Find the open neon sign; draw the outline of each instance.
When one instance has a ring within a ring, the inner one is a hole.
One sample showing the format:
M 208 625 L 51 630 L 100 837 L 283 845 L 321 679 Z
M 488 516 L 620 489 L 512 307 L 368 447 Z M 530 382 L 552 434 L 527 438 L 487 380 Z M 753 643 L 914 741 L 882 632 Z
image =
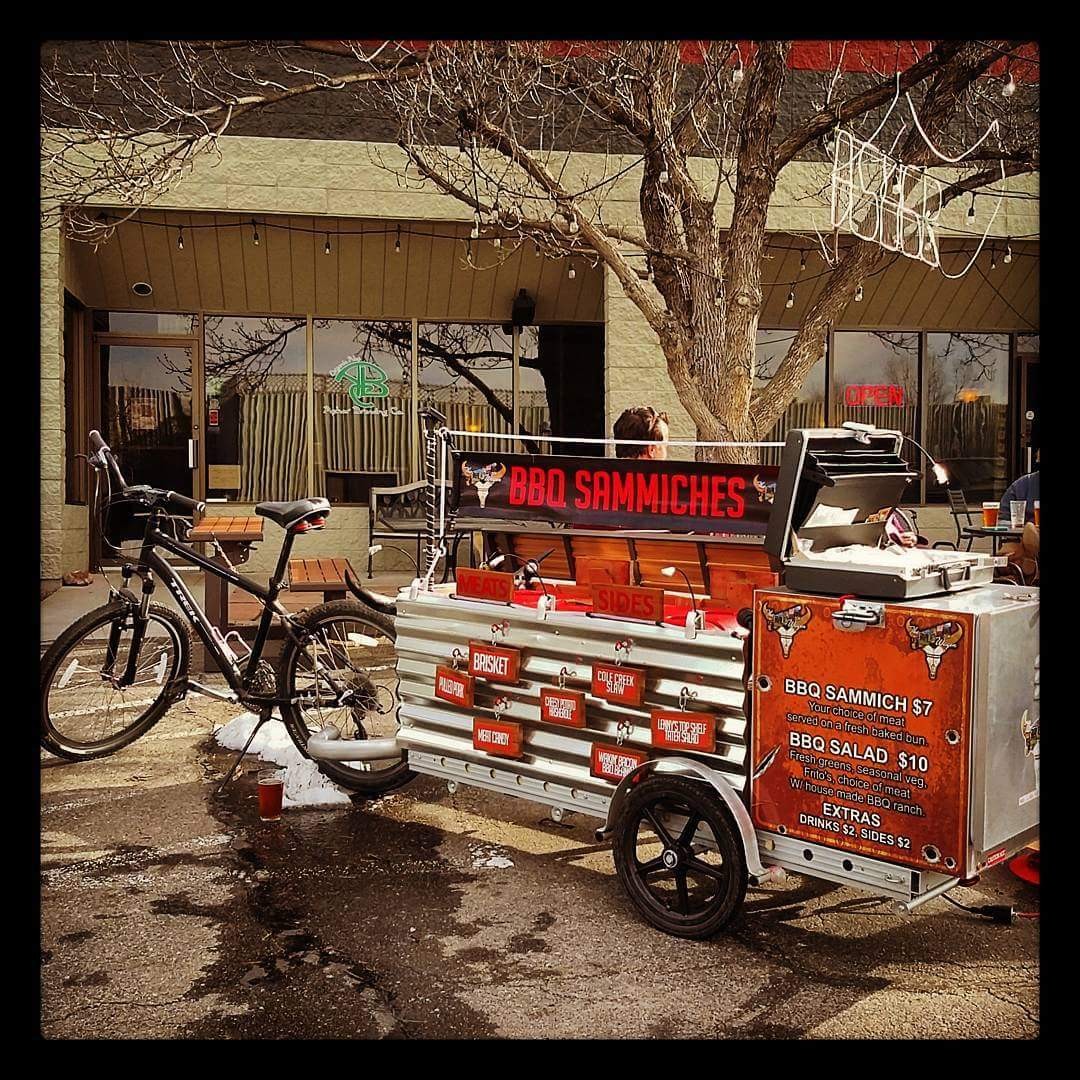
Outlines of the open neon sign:
M 902 386 L 893 384 L 850 384 L 845 387 L 844 398 L 845 405 L 849 407 L 900 407 L 904 405 L 904 392 Z

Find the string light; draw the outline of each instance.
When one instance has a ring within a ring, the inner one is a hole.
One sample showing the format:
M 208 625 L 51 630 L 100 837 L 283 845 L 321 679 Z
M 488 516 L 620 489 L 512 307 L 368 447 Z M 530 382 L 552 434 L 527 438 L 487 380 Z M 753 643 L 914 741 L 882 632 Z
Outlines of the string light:
M 660 171 L 659 177 L 659 183 L 667 183 L 669 180 L 669 175 L 668 170 L 665 168 Z
M 996 252 L 994 248 L 991 248 L 991 254 L 990 269 L 991 271 L 996 270 L 997 266 L 996 259 Z
M 181 226 L 178 228 L 177 245 L 178 250 L 184 250 L 183 230 Z
M 254 246 L 258 247 L 260 243 L 259 235 L 256 222 L 252 218 L 251 223 L 253 230 L 253 242 Z
M 743 63 L 740 55 L 737 62 L 737 67 L 733 70 L 732 77 L 732 84 L 737 87 L 743 81 L 744 75 Z
M 793 288 L 789 293 L 785 305 L 785 307 L 789 309 L 793 307 L 795 302 L 795 293 Z
M 855 292 L 854 297 L 855 302 L 861 302 L 863 299 L 863 287 L 861 283 L 860 283 Z
M 576 273 L 575 268 L 573 263 L 571 262 L 568 269 L 568 278 L 572 280 L 576 277 Z
M 1009 98 L 1014 94 L 1017 88 L 1014 78 L 1011 71 L 1007 69 L 1007 79 L 1002 88 L 1002 97 Z
M 975 194 L 973 191 L 972 196 L 971 204 L 967 213 L 967 216 L 970 222 L 976 218 L 975 202 Z
M 569 225 L 569 231 L 571 234 L 575 234 L 579 231 L 579 226 L 577 221 L 576 216 L 570 216 Z
M 326 240 L 324 250 L 324 254 L 328 256 L 331 254 L 331 245 L 330 236 L 328 232 L 326 235 Z
M 805 271 L 807 265 L 806 260 L 806 255 L 805 250 L 801 250 L 800 258 L 799 271 L 801 272 Z
M 400 232 L 400 224 L 397 228 L 397 232 L 396 236 L 394 249 L 396 254 L 400 254 L 401 249 Z
M 492 244 L 495 249 L 501 248 L 501 240 L 499 236 L 492 237 Z
M 1003 261 L 1006 264 L 1010 264 L 1013 256 L 1011 246 L 1007 238 L 1006 251 Z

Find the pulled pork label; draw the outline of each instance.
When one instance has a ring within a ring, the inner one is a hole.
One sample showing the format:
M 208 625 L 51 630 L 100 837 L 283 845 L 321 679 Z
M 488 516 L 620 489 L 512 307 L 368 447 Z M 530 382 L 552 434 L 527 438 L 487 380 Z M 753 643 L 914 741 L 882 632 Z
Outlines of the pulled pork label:
M 523 724 L 477 717 L 473 720 L 473 745 L 475 749 L 494 755 L 511 758 L 518 758 L 522 757 L 523 735 Z
M 541 720 L 549 723 L 576 728 L 585 728 L 586 695 L 580 691 L 557 688 L 543 688 L 540 692 L 540 710 Z
M 592 748 L 591 765 L 590 771 L 593 776 L 617 783 L 636 768 L 646 762 L 649 756 L 646 752 L 624 747 L 595 743 Z
M 596 663 L 592 667 L 592 692 L 594 696 L 616 703 L 640 706 L 643 699 L 645 684 L 645 669 L 620 665 Z
M 474 678 L 454 668 L 443 666 L 436 666 L 434 693 L 436 697 L 462 707 L 472 708 L 474 700 Z
M 716 747 L 716 719 L 713 714 L 687 711 L 654 709 L 651 713 L 651 741 L 653 746 L 674 749 L 682 749 L 713 753 Z
M 475 642 L 469 642 L 468 672 L 471 676 L 480 677 L 493 682 L 512 683 L 517 681 L 520 667 L 520 651 L 515 648 L 506 648 Z

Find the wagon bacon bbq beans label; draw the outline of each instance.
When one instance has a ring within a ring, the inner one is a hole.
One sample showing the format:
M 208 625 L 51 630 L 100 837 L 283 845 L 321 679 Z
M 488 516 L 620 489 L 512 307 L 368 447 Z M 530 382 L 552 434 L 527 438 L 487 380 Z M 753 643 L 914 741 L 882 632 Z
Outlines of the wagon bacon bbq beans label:
M 831 616 L 841 605 L 836 598 L 757 593 L 755 609 L 751 805 L 755 826 L 902 865 L 960 877 L 965 871 L 973 616 L 887 604 L 884 625 L 851 632 L 836 627 Z M 767 625 L 777 612 L 795 602 L 803 609 L 795 649 Z
M 595 662 L 592 666 L 592 692 L 594 696 L 615 703 L 641 706 L 644 694 L 646 670 L 642 668 Z
M 672 749 L 692 750 L 714 754 L 716 747 L 716 717 L 710 713 L 673 710 L 653 709 L 651 713 L 651 741 L 653 746 Z
M 497 756 L 512 758 L 522 758 L 523 736 L 523 724 L 480 717 L 475 717 L 473 721 L 473 745 L 475 749 Z
M 647 752 L 632 749 L 622 746 L 594 743 L 592 748 L 590 772 L 593 776 L 617 783 L 636 768 L 646 762 L 650 758 Z
M 472 708 L 474 701 L 475 682 L 473 677 L 455 668 L 440 665 L 436 667 L 434 693 L 436 697 L 461 707 Z
M 583 728 L 587 725 L 585 719 L 586 701 L 585 692 L 560 688 L 542 688 L 540 692 L 540 716 L 542 721 L 568 727 Z
M 520 649 L 496 646 L 474 641 L 469 641 L 468 674 L 474 677 L 480 677 L 492 682 L 513 683 L 518 680 L 521 656 Z

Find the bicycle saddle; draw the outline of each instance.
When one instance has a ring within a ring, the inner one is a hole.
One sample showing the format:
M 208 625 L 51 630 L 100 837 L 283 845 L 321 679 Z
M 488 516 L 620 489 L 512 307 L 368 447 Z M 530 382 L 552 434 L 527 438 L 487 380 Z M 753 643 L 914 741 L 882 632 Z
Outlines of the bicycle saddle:
M 320 514 L 324 516 L 330 512 L 330 505 L 327 499 L 318 497 L 289 502 L 262 502 L 254 507 L 255 513 L 268 519 L 286 529 L 302 519 L 313 514 Z

